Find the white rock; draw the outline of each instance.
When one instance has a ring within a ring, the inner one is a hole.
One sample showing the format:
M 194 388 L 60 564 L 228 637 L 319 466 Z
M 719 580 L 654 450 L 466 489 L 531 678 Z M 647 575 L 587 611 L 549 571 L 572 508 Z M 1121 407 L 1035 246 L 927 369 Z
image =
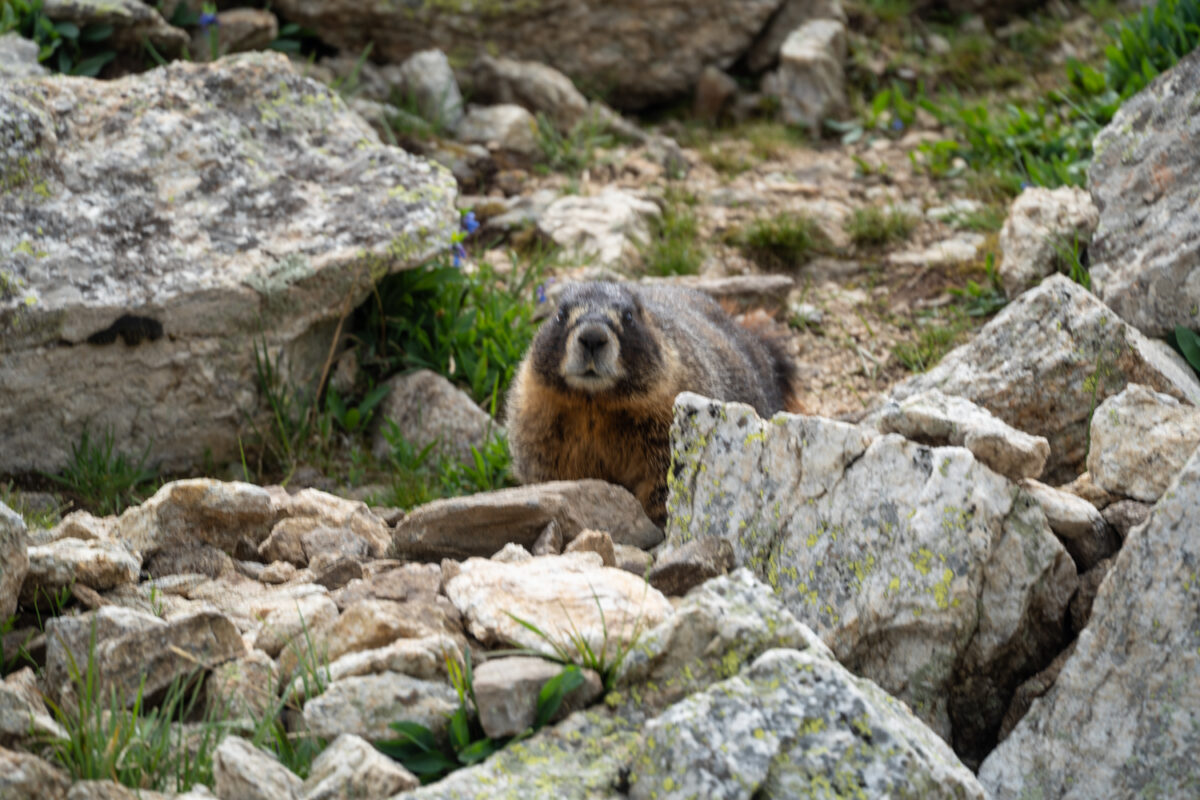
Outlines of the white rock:
M 779 69 L 767 83 L 766 92 L 779 97 L 783 119 L 791 124 L 806 127 L 818 133 L 824 119 L 834 116 L 847 106 L 843 65 L 846 55 L 846 31 L 843 23 L 833 19 L 818 19 L 806 22 L 787 36 L 781 48 Z
M 634 253 L 634 241 L 646 241 L 650 235 L 649 219 L 660 215 L 661 211 L 656 204 L 629 192 L 613 188 L 607 188 L 598 194 L 590 196 L 569 195 L 558 199 L 548 207 L 538 222 L 538 229 L 560 246 L 594 258 L 599 266 L 615 266 Z
M 411 97 L 423 118 L 449 130 L 456 130 L 463 117 L 463 99 L 455 75 L 445 54 L 436 48 L 416 52 L 402 63 L 397 73 L 401 84 L 397 87 L 404 96 Z
M 415 776 L 398 763 L 384 755 L 363 738 L 349 734 L 341 734 L 313 761 L 309 774 L 300 791 L 301 800 L 381 800 L 399 792 L 415 788 L 421 784 Z
M 83 540 L 66 537 L 48 545 L 36 546 L 28 548 L 29 568 L 21 593 L 23 603 L 32 603 L 36 596 L 52 594 L 65 587 L 77 583 L 99 591 L 104 591 L 126 584 L 136 583 L 142 563 L 141 559 L 132 554 L 119 542 L 108 540 Z
M 323 629 L 337 618 L 338 612 L 336 605 L 325 593 L 315 593 L 296 597 L 285 595 L 270 595 L 251 603 L 250 612 L 254 617 L 261 620 L 261 626 L 255 635 L 254 646 L 272 656 L 277 656 L 293 640 Z
M 533 115 L 520 106 L 511 103 L 489 106 L 472 106 L 457 127 L 456 136 L 460 141 L 484 145 L 490 150 L 498 150 L 532 158 L 540 152 L 537 134 L 537 123 Z
M 222 800 L 299 800 L 302 780 L 281 764 L 274 756 L 255 747 L 243 738 L 231 735 L 226 737 L 217 748 L 213 757 L 213 774 L 216 794 Z
M 999 235 L 1001 257 L 998 269 L 1007 297 L 1014 298 L 1046 276 L 1069 267 L 1065 260 L 1073 253 L 1076 245 L 1086 246 L 1099 221 L 1099 212 L 1087 191 L 1074 187 L 1065 186 L 1054 189 L 1027 187 L 1014 201 Z
M 458 698 L 454 689 L 445 683 L 422 680 L 398 673 L 387 672 L 378 674 L 352 677 L 333 682 L 324 693 L 305 702 L 303 720 L 306 729 L 317 737 L 332 738 L 344 733 L 355 734 L 373 742 L 394 738 L 395 732 L 387 726 L 396 721 L 410 721 L 422 724 L 438 734 L 445 730 L 448 717 L 458 705 Z
M 0 81 L 9 79 L 42 76 L 47 74 L 48 70 L 40 65 L 38 58 L 39 48 L 36 43 L 23 37 L 19 33 L 11 32 L 0 36 Z

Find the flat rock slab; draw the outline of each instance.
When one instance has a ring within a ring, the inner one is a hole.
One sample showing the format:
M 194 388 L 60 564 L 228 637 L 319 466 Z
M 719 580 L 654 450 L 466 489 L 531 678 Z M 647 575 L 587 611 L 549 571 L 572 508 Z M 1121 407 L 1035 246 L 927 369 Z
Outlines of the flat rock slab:
M 1061 477 L 1069 480 L 1081 472 L 1086 453 L 1089 411 L 1105 398 L 1120 391 L 1129 383 L 1139 383 L 1195 404 L 1200 402 L 1200 382 L 1187 364 L 1164 344 L 1147 339 L 1081 286 L 1058 274 L 1017 298 L 977 333 L 974 339 L 950 352 L 932 369 L 893 387 L 892 398 L 901 401 L 931 389 L 967 398 L 1018 430 L 1048 439 L 1051 451 L 1044 474 L 1054 483 Z
M 653 524 L 636 498 L 624 488 L 598 480 L 548 482 L 436 501 L 416 508 L 396 525 L 393 544 L 400 555 L 415 558 L 443 558 L 490 557 L 509 543 L 517 543 L 530 551 L 548 524 L 555 522 L 567 543 L 588 528 L 608 531 L 614 543 L 650 548 L 662 541 L 662 531 Z
M 153 462 L 171 470 L 198 464 L 208 450 L 216 460 L 236 456 L 239 429 L 256 410 L 255 340 L 285 380 L 306 381 L 323 365 L 335 320 L 364 299 L 379 276 L 414 265 L 446 246 L 458 223 L 453 178 L 444 170 L 387 145 L 333 91 L 296 73 L 282 53 L 238 55 L 205 65 L 181 62 L 114 81 L 56 77 L 8 83 L 0 98 L 0 121 L 8 144 L 0 159 L 5 189 L 0 195 L 0 421 L 0 473 L 60 469 L 84 430 L 111 431 L 120 451 L 136 454 L 151 446 Z
M 1194 796 L 1197 788 L 1197 754 L 1200 750 L 1200 513 L 1200 455 L 1194 454 L 1155 506 L 1145 524 L 1132 530 L 1097 593 L 1089 622 L 1054 685 L 980 767 L 979 779 L 995 797 L 1117 798 Z

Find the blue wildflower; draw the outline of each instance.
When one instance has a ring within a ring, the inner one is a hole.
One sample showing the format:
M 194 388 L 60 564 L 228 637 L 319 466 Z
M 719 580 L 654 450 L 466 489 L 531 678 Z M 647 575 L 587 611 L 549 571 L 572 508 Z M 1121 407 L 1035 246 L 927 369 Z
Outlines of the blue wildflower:
M 1031 187 L 1033 185 L 1028 181 L 1021 181 L 1020 188 L 1022 191 L 1026 189 Z
M 467 232 L 469 234 L 474 233 L 480 227 L 480 223 L 478 222 L 474 211 L 469 211 L 463 215 L 461 222 L 462 226 Z
M 898 132 L 903 130 L 905 126 L 903 121 L 899 117 L 892 120 L 890 127 L 892 131 Z
M 453 254 L 453 266 L 456 268 L 460 267 L 467 256 L 465 248 L 461 243 L 455 243 L 452 250 Z
M 545 283 L 537 285 L 536 295 L 538 304 L 542 304 L 546 302 L 546 298 Z
M 219 21 L 215 12 L 204 12 L 199 16 L 198 23 L 201 28 L 205 28 L 212 26 L 219 25 Z

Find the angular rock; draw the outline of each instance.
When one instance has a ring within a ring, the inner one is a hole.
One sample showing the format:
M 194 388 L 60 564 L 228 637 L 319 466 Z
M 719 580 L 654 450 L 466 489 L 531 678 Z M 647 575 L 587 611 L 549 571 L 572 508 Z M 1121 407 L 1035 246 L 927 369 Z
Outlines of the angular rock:
M 387 383 L 391 387 L 376 413 L 376 430 L 372 438 L 372 451 L 379 460 L 386 461 L 393 448 L 384 433 L 389 430 L 389 422 L 394 423 L 400 436 L 419 452 L 432 444 L 434 450 L 465 463 L 472 463 L 472 446 L 482 451 L 491 433 L 502 433 L 503 429 L 465 393 L 440 375 L 429 370 L 419 370 L 391 378 Z
M 980 781 L 994 796 L 1095 797 L 1127 798 L 1148 796 L 1180 797 L 1192 794 L 1196 784 L 1196 753 L 1200 751 L 1200 577 L 1200 514 L 1200 454 L 1194 454 L 1155 506 L 1147 522 L 1131 532 L 1098 592 L 1088 625 L 1053 687 L 984 762 L 979 773 Z
M 49 71 L 40 65 L 38 58 L 39 48 L 36 43 L 23 37 L 19 33 L 11 32 L 0 36 L 0 81 L 12 79 L 45 76 Z
M 526 109 L 514 104 L 500 104 L 491 106 L 472 106 L 457 127 L 456 136 L 461 141 L 485 146 L 490 151 L 498 151 L 528 158 L 532 158 L 540 152 L 538 141 L 536 119 Z
M 1052 451 L 1044 473 L 1052 482 L 1063 473 L 1078 475 L 1086 453 L 1088 414 L 1095 404 L 1123 389 L 1127 383 L 1140 383 L 1193 403 L 1200 403 L 1200 383 L 1182 359 L 1160 343 L 1152 342 L 1123 322 L 1084 288 L 1057 274 L 1011 303 L 979 331 L 972 341 L 948 353 L 938 365 L 893 387 L 892 396 L 899 401 L 936 387 L 945 394 L 966 397 L 1017 429 L 1048 440 Z
M 1087 501 L 1102 511 L 1117 499 L 1095 483 L 1089 473 L 1085 471 L 1069 482 L 1058 487 L 1062 491 L 1070 493 Z
M 188 545 L 174 545 L 154 551 L 143 563 L 143 571 L 152 577 L 157 579 L 185 575 L 198 575 L 215 578 L 235 569 L 233 559 L 222 550 L 205 544 L 195 543 Z
M 151 614 L 115 606 L 106 606 L 94 612 L 79 616 L 58 616 L 46 621 L 46 647 L 45 682 L 51 697 L 59 701 L 69 692 L 73 676 L 85 676 L 88 668 L 89 650 L 98 647 L 106 641 L 119 639 L 131 634 L 136 635 L 159 631 L 166 626 L 164 621 Z
M 0 747 L 34 745 L 48 738 L 66 738 L 67 732 L 51 715 L 44 703 L 32 670 L 27 667 L 6 677 L 0 684 Z
M 531 560 L 533 556 L 530 552 L 520 545 L 515 543 L 510 543 L 505 545 L 502 549 L 492 556 L 492 560 L 505 563 L 521 563 Z M 587 549 L 588 552 L 594 552 L 593 550 Z M 577 539 L 582 538 L 582 534 Z
M 542 531 L 534 543 L 531 551 L 533 555 L 560 555 L 563 549 L 563 539 L 561 529 L 555 520 L 551 520 Z M 614 545 L 614 554 L 617 547 L 629 547 L 626 545 Z
M 636 575 L 645 577 L 654 562 L 654 557 L 649 553 L 639 548 L 623 545 L 614 545 L 615 566 Z
M 1099 213 L 1087 192 L 1076 187 L 1065 186 L 1054 189 L 1027 187 L 1014 201 L 998 237 L 1001 254 L 999 272 L 1006 295 L 1010 300 L 1034 285 L 1044 277 L 1056 271 L 1066 271 L 1071 265 L 1066 261 L 1079 245 L 1086 248 L 1099 219 Z
M 447 247 L 458 222 L 452 177 L 440 168 L 387 145 L 330 90 L 297 74 L 283 54 L 241 54 L 206 65 L 181 62 L 114 81 L 42 79 L 6 83 L 0 113 L 13 137 L 0 161 L 9 188 L 0 196 L 0 245 L 16 292 L 0 292 L 0 332 L 7 353 L 0 367 L 0 429 L 11 432 L 0 455 L 0 473 L 60 469 L 85 430 L 111 431 L 118 450 L 130 454 L 150 450 L 158 467 L 185 470 L 209 456 L 217 462 L 236 459 L 247 416 L 258 414 L 257 351 L 285 383 L 300 384 L 320 374 L 337 319 L 367 297 L 379 276 L 415 265 Z
M 785 0 L 772 17 L 744 58 L 747 68 L 753 73 L 761 73 L 773 67 L 778 62 L 781 49 L 789 34 L 810 20 L 819 19 L 827 19 L 836 20 L 845 24 L 848 20 L 839 0 Z
M 869 681 L 856 677 L 829 657 L 809 651 L 769 650 L 738 675 L 675 705 L 645 727 L 646 750 L 635 763 L 630 779 L 632 800 L 705 798 L 801 797 L 823 786 L 822 794 L 874 797 L 985 798 L 982 787 L 940 739 L 899 703 Z
M 471 68 L 473 96 L 481 102 L 518 104 L 531 112 L 545 114 L 560 132 L 569 132 L 588 112 L 588 101 L 576 88 L 573 82 L 559 71 L 544 64 L 531 61 L 519 61 L 507 58 L 497 58 L 484 54 L 477 58 Z
M 1092 504 L 1073 494 L 1050 487 L 1031 479 L 1021 481 L 1021 486 L 1039 504 L 1046 516 L 1049 526 L 1070 553 L 1079 573 L 1087 572 L 1100 561 L 1116 552 L 1120 545 L 1120 540 L 1101 514 Z
M 312 594 L 279 603 L 272 603 L 260 609 L 262 624 L 254 641 L 254 647 L 273 657 L 279 655 L 289 643 L 299 637 L 333 624 L 338 614 L 337 605 L 325 594 Z
M 1050 454 L 1049 442 L 1043 437 L 1029 435 L 1006 424 L 984 409 L 961 397 L 948 396 L 934 389 L 907 398 L 901 403 L 890 402 L 884 407 L 879 426 L 883 433 L 898 433 L 911 440 L 935 446 L 956 445 L 965 447 L 980 461 L 998 473 L 1015 481 L 1025 478 L 1035 478 L 1040 475 Z
M 317 3 L 285 0 L 274 7 L 287 19 L 321 31 L 323 39 L 344 52 L 359 53 L 372 41 L 374 60 L 399 62 L 421 49 L 435 47 L 447 53 L 499 52 L 510 58 L 548 64 L 574 79 L 602 88 L 611 99 L 633 109 L 684 94 L 691 89 L 706 64 L 728 67 L 744 52 L 779 4 L 779 0 L 746 0 L 733 6 L 718 2 L 699 2 L 682 5 L 664 0 L 571 0 L 545 10 L 518 5 L 467 6 L 428 4 L 417 7 L 366 6 L 347 0 Z
M 680 596 L 713 577 L 723 574 L 734 568 L 736 562 L 732 545 L 726 539 L 714 537 L 704 537 L 695 539 L 675 548 L 660 553 L 647 577 L 648 582 L 655 588 L 669 596 Z
M 787 275 L 769 274 L 765 275 L 738 275 L 723 277 L 676 276 L 666 278 L 644 277 L 641 282 L 648 284 L 662 283 L 694 289 L 706 293 L 727 308 L 732 304 L 739 309 L 765 309 L 781 311 L 785 308 L 789 291 L 795 286 L 796 280 Z
M 578 639 L 585 640 L 595 653 L 611 661 L 619 650 L 629 646 L 640 633 L 652 628 L 672 613 L 671 605 L 659 592 L 628 572 L 600 565 L 596 554 L 585 553 L 561 556 L 541 556 L 520 564 L 506 564 L 475 558 L 462 562 L 460 574 L 446 583 L 446 594 L 462 614 L 471 634 L 484 643 L 509 643 L 555 657 L 561 652 L 579 658 Z M 538 635 L 516 621 L 514 616 L 535 625 L 547 638 Z
M 603 566 L 611 567 L 616 566 L 614 545 L 611 536 L 605 531 L 587 529 L 580 532 L 567 546 L 564 551 L 568 553 L 575 552 L 592 552 L 600 555 Z
M 847 105 L 843 65 L 846 55 L 846 29 L 842 22 L 831 19 L 819 19 L 806 22 L 787 36 L 779 53 L 779 67 L 764 84 L 764 92 L 779 98 L 782 118 L 790 124 L 804 127 L 819 136 L 823 120 L 840 114 Z
M 213 757 L 213 773 L 215 793 L 222 800 L 299 800 L 302 783 L 301 779 L 281 764 L 275 756 L 257 748 L 241 737 L 232 735 L 225 738 L 217 748 Z
M 1151 505 L 1133 500 L 1121 500 L 1105 507 L 1102 513 L 1105 520 L 1114 530 L 1123 541 L 1131 529 L 1145 521 L 1151 511 Z
M 205 543 L 234 556 L 240 541 L 246 541 L 256 545 L 267 537 L 279 514 L 269 491 L 256 485 L 201 478 L 175 481 L 165 484 L 150 498 L 140 505 L 126 510 L 117 520 L 112 536 L 132 551 L 146 557 L 161 549 Z
M 138 53 L 142 52 L 144 40 L 148 39 L 160 53 L 168 57 L 178 56 L 189 41 L 187 33 L 168 24 L 155 8 L 139 0 L 44 0 L 41 11 L 49 18 L 57 22 L 70 22 L 82 29 L 88 26 L 112 26 L 113 31 L 107 42 L 117 50 Z
M 38 798 L 38 800 L 65 800 L 71 784 L 71 778 L 64 772 L 32 754 L 0 748 L 0 797 L 21 800 L 28 798 Z
M 381 753 L 360 737 L 349 734 L 341 734 L 315 759 L 299 793 L 302 800 L 371 800 L 389 797 L 399 792 L 417 788 L 421 782 L 404 767 Z
M 273 708 L 278 680 L 278 671 L 272 659 L 261 650 L 253 649 L 240 657 L 217 666 L 206 678 L 205 695 L 209 708 L 217 719 L 263 719 Z
M 166 797 L 155 792 L 143 791 L 136 792 L 113 780 L 81 780 L 72 784 L 66 796 L 66 800 L 165 800 Z
M 344 609 L 363 599 L 375 599 L 399 601 L 422 599 L 431 601 L 440 593 L 442 585 L 442 571 L 438 565 L 411 563 L 369 575 L 360 581 L 353 581 L 333 595 L 340 608 Z
M 0 501 L 0 620 L 6 620 L 13 615 L 16 609 L 20 592 L 29 567 L 27 551 L 28 535 L 23 518 Z
M 592 196 L 569 195 L 552 202 L 538 221 L 538 230 L 560 246 L 584 256 L 592 256 L 600 267 L 613 267 L 635 254 L 637 241 L 647 241 L 650 235 L 649 219 L 660 215 L 661 211 L 655 203 L 623 190 L 609 187 Z
M 319 737 L 332 738 L 344 733 L 351 733 L 373 742 L 394 738 L 395 732 L 387 726 L 396 721 L 412 721 L 428 727 L 438 736 L 445 730 L 447 718 L 459 704 L 455 690 L 445 683 L 423 680 L 399 673 L 386 672 L 379 674 L 345 678 L 331 684 L 323 694 L 309 700 L 304 706 L 303 719 L 306 730 Z
M 320 553 L 313 558 L 309 565 L 310 570 L 313 574 L 313 582 L 330 590 L 340 589 L 353 580 L 361 579 L 363 575 L 363 568 L 359 560 L 355 557 L 334 553 Z
M 438 126 L 452 131 L 458 128 L 464 116 L 464 103 L 458 84 L 446 55 L 436 48 L 417 52 L 405 59 L 397 71 L 397 88 L 406 100 L 410 99 L 422 117 Z
M 32 603 L 38 595 L 53 594 L 67 586 L 80 585 L 101 591 L 137 582 L 142 560 L 130 553 L 121 543 L 109 540 L 84 540 L 65 538 L 47 545 L 30 547 L 28 551 L 29 567 L 21 592 L 22 603 Z
M 564 665 L 536 657 L 514 656 L 491 659 L 477 667 L 474 672 L 474 687 L 481 727 L 489 737 L 502 737 L 516 735 L 531 727 L 536 719 L 540 691 L 545 684 L 563 671 Z M 583 669 L 584 683 L 565 696 L 554 720 L 563 718 L 571 711 L 587 706 L 602 693 L 603 685 L 599 675 L 590 669 Z
M 1200 207 L 1196 203 L 1195 187 L 1200 183 L 1200 160 L 1194 147 L 1178 145 L 1200 137 L 1200 116 L 1196 112 L 1194 89 L 1200 77 L 1200 52 L 1194 51 L 1136 95 L 1123 102 L 1111 122 L 1094 140 L 1095 154 L 1088 170 L 1088 186 L 1100 211 L 1099 225 L 1090 251 L 1092 286 L 1109 307 L 1148 336 L 1162 337 L 1180 325 L 1195 330 L 1200 329 L 1200 241 L 1191 233 L 1200 227 Z
M 217 12 L 215 26 L 199 27 L 193 32 L 190 49 L 194 61 L 203 62 L 214 60 L 212 34 L 216 37 L 216 57 L 249 51 L 266 49 L 278 36 L 279 25 L 276 16 L 268 10 L 250 8 L 237 8 Z
M 97 517 L 84 510 L 77 510 L 66 515 L 46 535 L 46 540 L 37 544 L 47 544 L 52 541 L 69 538 L 83 540 L 112 539 L 116 521 L 116 517 Z
M 555 522 L 567 543 L 584 530 L 591 528 L 607 530 L 615 543 L 648 548 L 662 542 L 662 531 L 650 521 L 640 503 L 625 488 L 597 480 L 543 483 L 436 501 L 414 509 L 394 529 L 394 549 L 398 554 L 412 558 L 446 557 L 460 559 L 472 556 L 489 557 L 511 541 L 531 549 L 549 523 Z
M 392 672 L 429 680 L 445 674 L 447 658 L 461 663 L 463 659 L 462 645 L 449 635 L 437 634 L 416 638 L 400 638 L 381 648 L 353 652 L 343 655 L 329 663 L 326 673 L 329 681 L 337 681 L 351 677 Z
M 707 535 L 729 539 L 738 561 L 772 584 L 788 609 L 819 633 L 843 664 L 909 703 L 917 714 L 966 757 L 979 757 L 990 747 L 1010 696 L 1022 678 L 1048 662 L 1062 641 L 1067 603 L 1076 586 L 1075 565 L 1050 530 L 1038 505 L 1009 481 L 979 463 L 967 450 L 953 447 L 931 448 L 861 427 L 814 417 L 783 415 L 764 422 L 746 405 L 717 403 L 685 392 L 677 400 L 672 436 L 673 473 L 667 543 L 670 548 Z
M 1119 394 L 1109 397 L 1097 407 L 1092 417 L 1087 465 L 1089 473 L 1096 484 L 1113 494 L 1151 503 L 1157 500 L 1200 443 L 1200 409 L 1181 403 L 1172 397 L 1137 384 L 1130 384 Z

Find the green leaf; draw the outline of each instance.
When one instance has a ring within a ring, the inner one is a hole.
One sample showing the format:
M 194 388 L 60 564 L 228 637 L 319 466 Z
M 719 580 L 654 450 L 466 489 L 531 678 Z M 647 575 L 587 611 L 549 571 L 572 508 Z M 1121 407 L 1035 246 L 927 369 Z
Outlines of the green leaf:
M 436 741 L 432 731 L 424 725 L 407 721 L 392 722 L 388 727 L 400 734 L 396 741 L 402 742 L 407 741 L 424 751 L 436 751 Z
M 1168 339 L 1172 345 L 1176 347 L 1196 372 L 1200 374 L 1200 335 L 1183 326 L 1177 326 Z
M 69 40 L 74 40 L 78 38 L 80 33 L 79 27 L 73 23 L 64 21 L 56 23 L 54 26 L 59 35 Z
M 466 706 L 460 705 L 450 717 L 448 729 L 452 748 L 457 752 L 466 748 L 471 743 Z
M 288 52 L 297 53 L 301 51 L 301 42 L 291 39 L 276 39 L 269 44 L 269 49 L 281 52 Z
M 535 719 L 533 727 L 535 731 L 546 725 L 558 710 L 565 696 L 573 691 L 584 683 L 584 678 L 579 668 L 573 664 L 563 668 L 559 674 L 545 683 L 539 693 Z
M 91 77 L 95 77 L 105 65 L 112 61 L 116 56 L 115 51 L 108 51 L 81 61 L 70 70 L 70 74 Z
M 496 743 L 490 738 L 483 738 L 472 743 L 468 746 L 458 751 L 458 758 L 461 763 L 468 766 L 479 762 L 485 759 L 498 749 Z

